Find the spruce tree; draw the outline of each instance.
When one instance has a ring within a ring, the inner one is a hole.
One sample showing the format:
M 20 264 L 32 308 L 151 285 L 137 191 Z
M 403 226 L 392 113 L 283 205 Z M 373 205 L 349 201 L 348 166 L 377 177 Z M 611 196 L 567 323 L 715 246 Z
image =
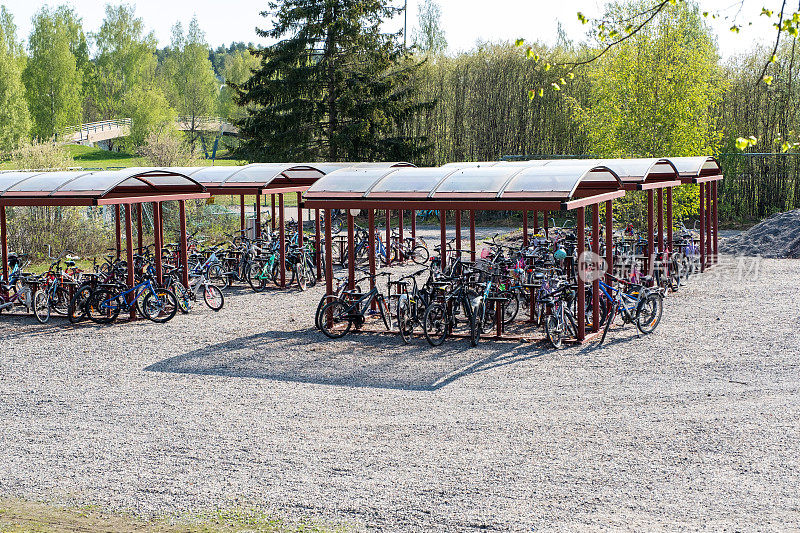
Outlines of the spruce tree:
M 270 10 L 260 14 L 274 19 L 271 30 L 257 29 L 260 36 L 276 40 L 277 44 L 251 52 L 260 59 L 260 66 L 249 80 L 235 87 L 239 104 L 247 107 L 248 114 L 239 124 L 243 142 L 239 150 L 243 156 L 256 161 L 359 161 L 416 160 L 427 148 L 426 139 L 402 135 L 404 121 L 431 103 L 417 104 L 413 98 L 412 76 L 420 66 L 399 43 L 398 34 L 383 33 L 380 28 L 383 21 L 396 15 L 401 9 L 393 7 L 389 0 L 280 0 L 269 3 Z

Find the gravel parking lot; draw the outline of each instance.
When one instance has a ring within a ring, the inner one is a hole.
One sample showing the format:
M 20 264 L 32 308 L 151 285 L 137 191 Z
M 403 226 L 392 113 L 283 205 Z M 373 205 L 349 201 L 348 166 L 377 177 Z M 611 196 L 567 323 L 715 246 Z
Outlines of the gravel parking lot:
M 483 342 L 474 349 L 465 341 L 450 341 L 433 350 L 420 338 L 408 347 L 392 336 L 361 334 L 330 342 L 312 328 L 312 314 L 323 288 L 261 294 L 232 289 L 220 314 L 199 307 L 163 326 L 149 323 L 72 327 L 59 320 L 44 327 L 25 317 L 0 317 L 0 495 L 105 506 L 148 515 L 231 506 L 255 506 L 292 519 L 310 517 L 326 523 L 391 530 L 537 530 L 652 529 L 767 530 L 800 528 L 800 362 L 799 262 L 792 260 L 765 260 L 739 282 L 735 260 L 725 256 L 726 264 L 691 280 L 689 286 L 667 299 L 663 322 L 655 334 L 637 339 L 631 327 L 616 330 L 603 348 L 590 345 L 554 351 L 543 345 Z

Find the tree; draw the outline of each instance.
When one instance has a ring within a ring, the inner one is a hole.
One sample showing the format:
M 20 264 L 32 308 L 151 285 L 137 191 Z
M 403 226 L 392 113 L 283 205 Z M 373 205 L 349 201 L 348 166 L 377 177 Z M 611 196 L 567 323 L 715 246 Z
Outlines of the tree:
M 247 49 L 226 53 L 223 57 L 219 71 L 224 83 L 220 90 L 218 105 L 218 110 L 220 117 L 230 120 L 241 119 L 246 115 L 246 111 L 236 103 L 234 87 L 245 83 L 252 75 L 253 71 L 259 67 L 259 59 Z
M 172 107 L 176 109 L 184 122 L 188 125 L 189 140 L 192 147 L 199 136 L 205 119 L 213 112 L 220 83 L 215 78 L 204 34 L 200 29 L 196 17 L 193 17 L 189 25 L 188 32 L 184 35 L 183 28 L 180 22 L 173 26 L 171 47 L 162 67 L 168 97 Z
M 123 4 L 119 6 L 107 5 L 105 18 L 99 31 L 92 36 L 97 47 L 95 84 L 98 109 L 103 119 L 119 118 L 122 109 L 131 107 L 126 101 L 131 94 L 135 93 L 141 96 L 146 86 L 151 85 L 154 78 L 156 66 L 155 52 L 157 43 L 153 32 L 145 33 L 143 19 L 135 17 L 135 6 Z
M 154 132 L 160 132 L 166 129 L 174 129 L 178 117 L 174 109 L 170 105 L 161 88 L 137 85 L 129 89 L 126 93 L 124 102 L 119 109 L 120 114 L 131 119 L 130 135 L 124 141 L 125 148 L 134 148 L 143 145 L 150 134 Z
M 413 40 L 416 47 L 421 51 L 435 55 L 441 54 L 445 52 L 447 48 L 447 42 L 444 31 L 441 27 L 441 8 L 436 0 L 424 0 L 422 4 L 418 7 L 418 26 L 415 30 Z
M 33 134 L 40 139 L 48 139 L 67 126 L 79 123 L 81 119 L 82 74 L 78 67 L 78 60 L 73 50 L 80 52 L 82 45 L 76 43 L 76 34 L 75 21 L 79 20 L 69 8 L 62 6 L 54 10 L 45 6 L 33 16 L 33 29 L 29 39 L 29 50 L 30 56 L 23 74 L 29 109 L 34 121 Z
M 236 86 L 239 104 L 248 108 L 248 116 L 239 123 L 243 142 L 241 152 L 252 159 L 266 161 L 308 160 L 359 160 L 416 159 L 426 150 L 425 139 L 401 134 L 402 124 L 428 104 L 414 103 L 411 78 L 421 65 L 407 58 L 405 50 L 397 41 L 398 34 L 382 34 L 380 27 L 384 20 L 397 14 L 400 10 L 391 6 L 388 0 L 281 0 L 271 4 L 272 11 L 261 12 L 262 16 L 274 18 L 271 30 L 258 30 L 259 35 L 279 42 L 254 53 L 261 61 L 260 69 L 245 83 Z
M 0 6 L 0 149 L 5 151 L 17 148 L 28 139 L 30 133 L 31 121 L 25 98 L 25 90 L 22 81 L 22 73 L 24 69 L 26 60 L 21 43 L 17 40 L 16 29 L 12 15 L 6 10 L 5 6 Z
M 666 9 L 647 27 L 603 57 L 591 69 L 591 102 L 579 114 L 595 154 L 605 157 L 636 157 L 689 156 L 715 153 L 721 144 L 722 133 L 718 126 L 718 108 L 725 90 L 725 82 L 711 34 L 697 9 L 682 3 Z M 696 211 L 696 187 L 676 189 L 675 214 L 679 219 Z M 610 16 L 617 12 L 630 9 L 630 5 L 612 4 Z

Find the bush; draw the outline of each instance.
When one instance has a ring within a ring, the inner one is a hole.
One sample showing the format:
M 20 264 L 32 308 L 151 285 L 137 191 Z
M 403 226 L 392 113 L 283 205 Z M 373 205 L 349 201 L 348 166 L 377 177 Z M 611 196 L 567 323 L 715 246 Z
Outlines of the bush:
M 137 149 L 137 153 L 148 160 L 151 165 L 159 167 L 166 166 L 193 166 L 194 160 L 191 150 L 185 142 L 181 140 L 178 133 L 171 129 L 167 128 L 163 128 L 157 131 L 150 132 L 145 138 L 144 144 Z
M 11 151 L 11 161 L 16 169 L 65 169 L 73 167 L 75 163 L 74 159 L 70 156 L 62 146 L 49 143 L 32 143 Z

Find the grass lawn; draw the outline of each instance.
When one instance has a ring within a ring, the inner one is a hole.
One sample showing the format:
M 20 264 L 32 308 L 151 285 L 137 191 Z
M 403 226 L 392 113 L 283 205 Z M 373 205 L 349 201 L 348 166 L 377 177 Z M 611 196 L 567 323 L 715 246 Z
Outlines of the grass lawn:
M 276 533 L 345 531 L 342 529 L 330 529 L 308 523 L 298 524 L 289 524 L 259 512 L 245 509 L 234 509 L 177 517 L 167 517 L 150 520 L 143 520 L 120 513 L 103 512 L 91 507 L 67 508 L 13 499 L 0 499 L 0 531 L 4 533 L 30 532 L 51 533 L 66 531 L 78 531 L 96 533 L 112 531 L 123 533 L 143 532 L 164 533 L 194 533 L 253 532 Z
M 149 166 L 147 162 L 144 158 L 132 154 L 121 152 L 112 152 L 93 147 L 78 145 L 66 145 L 65 147 L 68 153 L 75 159 L 76 165 L 85 168 L 131 167 L 136 166 Z M 222 159 L 218 158 L 214 161 L 208 160 L 198 160 L 198 166 L 226 165 L 224 166 L 247 164 L 246 161 L 231 159 Z

